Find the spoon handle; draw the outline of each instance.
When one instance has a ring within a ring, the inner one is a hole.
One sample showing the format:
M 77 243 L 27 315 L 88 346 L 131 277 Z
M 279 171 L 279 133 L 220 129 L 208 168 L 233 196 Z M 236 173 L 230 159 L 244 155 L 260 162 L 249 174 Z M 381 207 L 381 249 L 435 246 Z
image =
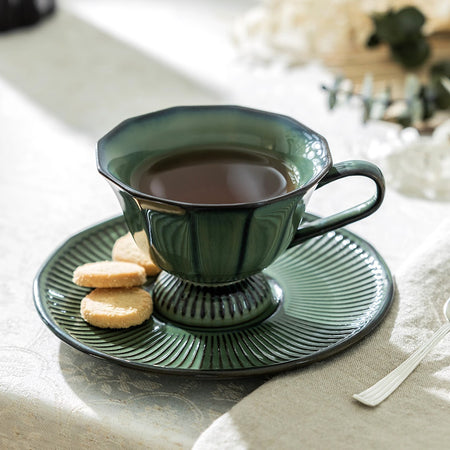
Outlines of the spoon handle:
M 412 372 L 426 355 L 450 330 L 450 323 L 446 323 L 434 333 L 432 337 L 421 346 L 406 360 L 390 373 L 368 389 L 358 394 L 354 394 L 353 398 L 366 405 L 371 406 L 376 406 L 388 397 Z

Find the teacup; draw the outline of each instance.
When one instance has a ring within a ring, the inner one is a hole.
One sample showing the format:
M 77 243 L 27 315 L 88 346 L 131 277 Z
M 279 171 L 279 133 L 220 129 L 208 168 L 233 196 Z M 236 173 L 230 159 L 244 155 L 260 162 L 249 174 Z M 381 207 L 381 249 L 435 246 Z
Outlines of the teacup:
M 368 216 L 378 209 L 384 197 L 384 180 L 379 168 L 368 162 L 352 160 L 333 165 L 328 144 L 322 136 L 287 116 L 236 106 L 187 106 L 171 108 L 125 120 L 99 140 L 97 150 L 98 170 L 110 183 L 120 202 L 127 225 L 137 244 L 163 271 L 154 283 L 153 296 L 156 313 L 185 326 L 222 327 L 260 320 L 274 312 L 282 295 L 263 271 L 290 247 Z M 205 203 L 168 198 L 144 191 L 133 181 L 143 166 L 166 159 L 188 161 L 190 153 L 201 149 L 207 155 L 227 148 L 236 149 L 250 156 L 267 155 L 289 166 L 291 189 L 266 198 L 230 203 Z M 376 193 L 366 201 L 334 215 L 301 225 L 308 201 L 314 190 L 338 179 L 353 175 L 369 177 L 376 184 Z

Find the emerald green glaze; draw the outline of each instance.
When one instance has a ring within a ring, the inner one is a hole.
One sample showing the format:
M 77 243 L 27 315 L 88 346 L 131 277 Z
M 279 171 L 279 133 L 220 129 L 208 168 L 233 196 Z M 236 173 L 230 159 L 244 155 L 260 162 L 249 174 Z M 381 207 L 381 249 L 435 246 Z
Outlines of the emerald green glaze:
M 383 177 L 377 167 L 365 162 L 353 161 L 333 166 L 330 152 L 326 141 L 323 137 L 289 117 L 235 106 L 195 106 L 173 108 L 129 119 L 119 125 L 99 141 L 97 152 L 98 169 L 109 181 L 121 204 L 128 227 L 140 247 L 166 272 L 182 279 L 185 284 L 179 292 L 192 292 L 195 299 L 200 290 L 192 288 L 191 284 L 213 287 L 238 282 L 261 272 L 293 245 L 362 218 L 374 212 L 382 202 L 384 190 Z M 241 148 L 269 153 L 289 162 L 299 177 L 297 189 L 278 197 L 254 203 L 226 205 L 209 205 L 191 204 L 162 199 L 136 191 L 131 185 L 133 172 L 142 162 L 168 153 L 179 154 L 194 148 L 219 149 L 224 147 Z M 304 215 L 308 200 L 316 187 L 349 175 L 362 175 L 373 179 L 377 187 L 376 195 L 363 204 L 298 229 Z M 196 314 L 178 318 L 186 324 L 197 325 L 200 318 Z M 264 300 L 261 310 L 269 309 L 275 300 L 269 296 Z M 155 295 L 155 306 L 160 312 L 164 310 L 161 297 Z M 247 317 L 242 317 L 243 322 L 254 319 L 249 311 Z M 234 300 L 230 300 L 234 308 L 238 306 Z
M 189 314 L 192 304 L 180 302 L 178 311 L 156 312 L 140 326 L 117 330 L 96 328 L 85 322 L 80 316 L 80 302 L 90 289 L 75 285 L 72 281 L 73 270 L 79 265 L 100 259 L 109 259 L 114 242 L 128 230 L 122 216 L 91 227 L 71 237 L 53 252 L 37 274 L 34 285 L 34 297 L 35 305 L 43 321 L 59 338 L 75 348 L 92 355 L 127 366 L 159 373 L 219 377 L 233 377 L 269 374 L 306 365 L 342 351 L 365 336 L 381 322 L 392 302 L 394 285 L 389 269 L 377 251 L 361 238 L 343 229 L 327 233 L 288 250 L 262 273 L 278 297 L 276 310 L 264 310 L 255 319 L 236 326 L 216 327 L 214 317 L 220 316 L 220 309 L 205 309 L 205 317 L 212 327 L 188 327 L 166 318 L 168 313 L 183 314 L 182 307 L 186 306 L 185 314 Z M 153 294 L 156 287 L 153 278 L 143 287 Z M 258 303 L 260 288 L 254 288 L 254 303 Z M 308 225 L 314 218 L 306 214 L 305 220 Z
M 341 212 L 326 218 L 319 219 L 303 227 L 297 231 L 294 238 L 289 246 L 297 245 L 311 238 L 342 227 L 368 216 L 377 210 L 383 201 L 385 191 L 384 178 L 379 168 L 372 164 L 365 161 L 352 160 L 335 164 L 318 184 L 317 188 L 323 187 L 329 183 L 348 176 L 364 176 L 373 180 L 376 186 L 376 193 L 366 201 L 360 204 Z
M 164 272 L 154 283 L 153 297 L 157 299 L 159 313 L 169 320 L 184 326 L 190 326 L 208 328 L 213 328 L 227 327 L 247 324 L 255 319 L 260 320 L 271 315 L 275 311 L 281 300 L 282 293 L 268 276 L 262 273 L 251 276 L 241 281 L 225 285 L 209 286 L 193 284 Z

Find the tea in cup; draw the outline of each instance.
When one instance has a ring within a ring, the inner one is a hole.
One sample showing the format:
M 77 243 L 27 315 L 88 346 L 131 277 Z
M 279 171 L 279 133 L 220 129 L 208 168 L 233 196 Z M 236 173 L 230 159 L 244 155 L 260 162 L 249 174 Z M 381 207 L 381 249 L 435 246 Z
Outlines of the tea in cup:
M 279 287 L 263 271 L 290 247 L 368 216 L 378 209 L 384 197 L 384 179 L 379 169 L 371 163 L 360 161 L 347 161 L 333 165 L 327 142 L 322 136 L 287 116 L 236 106 L 187 106 L 168 109 L 125 120 L 99 140 L 97 150 L 98 170 L 110 183 L 120 202 L 126 222 L 138 245 L 163 271 L 155 281 L 152 292 L 156 313 L 185 326 L 222 327 L 245 324 L 268 317 L 283 299 Z M 338 179 L 353 175 L 369 177 L 376 184 L 376 193 L 363 203 L 328 217 L 302 225 L 307 204 L 314 190 Z

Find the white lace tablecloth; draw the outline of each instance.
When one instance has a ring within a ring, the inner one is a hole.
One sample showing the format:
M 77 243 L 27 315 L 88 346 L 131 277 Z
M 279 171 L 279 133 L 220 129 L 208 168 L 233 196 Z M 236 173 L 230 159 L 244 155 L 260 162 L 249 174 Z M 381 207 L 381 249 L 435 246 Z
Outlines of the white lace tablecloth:
M 96 171 L 94 151 L 96 140 L 125 117 L 179 104 L 235 103 L 289 114 L 327 136 L 336 162 L 354 156 L 348 147 L 358 133 L 365 135 L 356 113 L 344 110 L 329 115 L 319 85 L 330 76 L 319 64 L 287 71 L 278 67 L 247 67 L 233 52 L 227 31 L 235 16 L 253 2 L 209 2 L 198 0 L 188 6 L 179 1 L 136 1 L 124 1 L 62 1 L 57 15 L 38 27 L 0 36 L 0 308 L 0 447 L 5 449 L 136 448 L 190 448 L 202 431 L 244 397 L 267 380 L 263 377 L 229 381 L 207 381 L 184 377 L 173 377 L 127 369 L 84 354 L 59 341 L 42 323 L 33 307 L 32 280 L 44 260 L 69 236 L 90 225 L 120 213 L 119 205 L 109 187 Z M 373 216 L 349 227 L 374 245 L 394 270 L 436 225 L 450 213 L 450 204 L 403 196 L 388 187 L 384 206 Z M 312 200 L 311 211 L 323 215 L 365 198 L 372 187 L 343 181 L 338 189 L 323 190 Z M 340 200 L 331 200 L 338 191 Z

